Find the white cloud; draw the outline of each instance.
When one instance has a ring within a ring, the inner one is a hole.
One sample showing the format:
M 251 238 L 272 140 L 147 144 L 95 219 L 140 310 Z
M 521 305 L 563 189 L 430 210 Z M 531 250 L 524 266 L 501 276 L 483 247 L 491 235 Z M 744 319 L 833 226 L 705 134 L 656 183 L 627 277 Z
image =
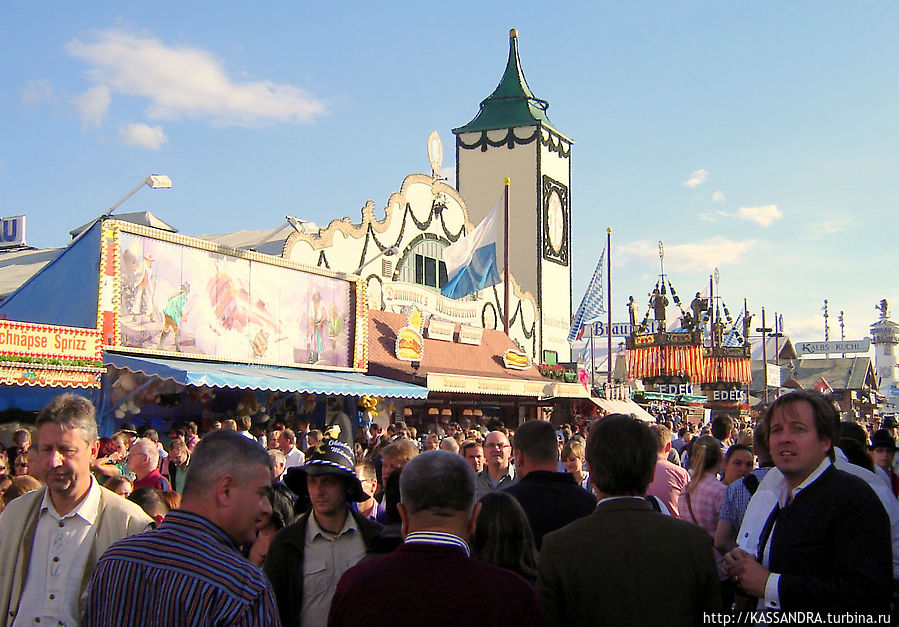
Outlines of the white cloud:
M 666 270 L 685 271 L 707 271 L 711 268 L 741 263 L 758 244 L 755 240 L 736 241 L 723 237 L 715 237 L 699 243 L 665 245 L 664 249 Z M 656 266 L 659 262 L 658 242 L 641 240 L 624 244 L 616 248 L 613 263 L 625 265 L 632 261 L 642 264 Z
M 733 214 L 720 210 L 698 214 L 701 219 L 711 222 L 714 222 L 721 218 L 729 218 L 733 217 Z
M 153 150 L 159 150 L 168 140 L 160 126 L 151 126 L 141 123 L 133 123 L 119 128 L 119 133 L 120 137 L 126 145 L 141 147 Z
M 737 210 L 736 217 L 742 220 L 753 221 L 761 226 L 766 227 L 770 226 L 773 222 L 783 217 L 782 212 L 773 204 L 756 207 L 741 207 Z
M 92 126 L 99 126 L 105 116 L 111 101 L 110 90 L 106 85 L 98 85 L 89 89 L 84 93 L 78 96 L 73 97 L 72 100 L 82 119 L 82 129 L 86 129 Z
M 717 203 L 722 203 L 726 202 L 726 197 L 723 191 L 717 190 L 712 194 L 711 201 Z
M 689 179 L 683 182 L 682 185 L 686 187 L 693 188 L 697 187 L 706 181 L 708 177 L 709 173 L 706 169 L 699 169 L 692 172 Z
M 818 314 L 804 319 L 792 320 L 789 316 L 785 316 L 783 332 L 789 336 L 794 342 L 801 341 L 819 341 L 823 340 L 824 334 L 824 320 L 822 314 Z M 831 339 L 833 339 L 834 329 L 834 325 L 830 324 Z M 837 334 L 835 339 L 839 339 L 839 328 L 837 325 L 836 330 Z M 769 326 L 774 326 L 772 322 Z
M 90 67 L 88 75 L 95 83 L 107 85 L 116 93 L 148 99 L 147 115 L 153 120 L 174 120 L 185 116 L 209 120 L 217 124 L 253 127 L 268 122 L 308 122 L 325 112 L 322 103 L 297 87 L 266 81 L 235 81 L 227 75 L 221 61 L 208 51 L 184 46 L 168 46 L 157 39 L 115 30 L 98 32 L 92 42 L 71 41 L 66 48 L 70 55 L 87 63 Z
M 848 218 L 840 220 L 826 220 L 816 223 L 815 226 L 820 233 L 828 235 L 834 234 L 854 228 L 856 224 L 854 220 Z
M 52 86 L 47 79 L 29 81 L 20 91 L 22 104 L 27 105 L 34 105 L 46 102 L 52 102 L 55 98 Z

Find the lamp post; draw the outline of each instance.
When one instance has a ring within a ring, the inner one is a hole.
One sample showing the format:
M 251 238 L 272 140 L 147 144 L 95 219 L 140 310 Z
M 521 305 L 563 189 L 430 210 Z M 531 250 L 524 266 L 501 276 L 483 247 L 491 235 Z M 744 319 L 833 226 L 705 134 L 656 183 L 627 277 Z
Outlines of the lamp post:
M 763 363 L 763 389 L 764 391 L 763 396 L 765 404 L 767 405 L 769 398 L 768 392 L 767 371 L 767 335 L 774 330 L 765 326 L 765 308 L 763 307 L 761 311 L 761 320 L 762 326 L 755 331 L 762 333 Z
M 151 174 L 132 189 L 123 197 L 114 204 L 105 212 L 79 230 L 71 231 L 73 238 L 69 245 L 70 246 L 76 242 L 98 222 L 109 216 L 120 206 L 144 186 L 146 185 L 152 189 L 166 189 L 172 187 L 172 181 L 167 175 Z
M 269 242 L 273 237 L 288 225 L 292 227 L 295 231 L 301 235 L 314 231 L 317 227 L 312 223 L 308 221 L 300 219 L 294 216 L 285 216 L 285 221 L 275 229 L 266 235 L 261 241 L 250 247 L 250 249 L 258 252 L 260 247 L 264 244 Z M 307 225 L 313 225 L 308 228 Z
M 110 215 L 116 209 L 138 191 L 145 185 L 153 189 L 172 188 L 172 182 L 169 176 L 165 175 L 151 174 L 106 211 L 103 215 L 103 217 Z

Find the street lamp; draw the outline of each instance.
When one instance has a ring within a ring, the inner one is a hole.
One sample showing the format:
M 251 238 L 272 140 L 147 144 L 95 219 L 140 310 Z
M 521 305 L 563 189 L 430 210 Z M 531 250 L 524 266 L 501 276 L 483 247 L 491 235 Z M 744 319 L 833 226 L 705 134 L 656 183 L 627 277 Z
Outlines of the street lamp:
M 172 182 L 169 176 L 165 175 L 151 174 L 106 211 L 104 216 L 108 216 L 116 209 L 138 191 L 145 185 L 153 189 L 172 188 Z
M 297 233 L 301 235 L 313 232 L 317 229 L 314 223 L 292 216 L 285 216 L 285 222 L 272 231 L 256 244 L 250 247 L 250 249 L 258 252 L 262 245 L 271 241 L 273 237 L 288 225 L 292 227 Z
M 110 215 L 121 205 L 138 191 L 145 185 L 153 189 L 172 188 L 172 181 L 168 175 L 151 174 L 142 181 L 101 215 L 83 226 L 70 232 L 73 238 L 69 245 L 74 244 L 82 235 L 90 230 L 97 222 L 102 220 Z

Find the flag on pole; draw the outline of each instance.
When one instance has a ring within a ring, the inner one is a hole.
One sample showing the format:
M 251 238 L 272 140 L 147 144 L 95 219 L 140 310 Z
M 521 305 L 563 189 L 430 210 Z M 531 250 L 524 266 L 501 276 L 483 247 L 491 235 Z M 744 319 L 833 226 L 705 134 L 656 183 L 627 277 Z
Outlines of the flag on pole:
M 814 389 L 818 392 L 822 394 L 829 394 L 834 392 L 832 387 L 826 380 L 822 375 L 814 384 Z
M 443 251 L 443 260 L 446 266 L 448 280 L 441 290 L 442 295 L 456 299 L 462 298 L 478 290 L 500 283 L 502 279 L 497 266 L 496 249 L 497 240 L 496 233 L 496 225 L 499 202 L 477 227 Z
M 722 342 L 722 346 L 729 347 L 737 347 L 742 345 L 738 328 L 744 316 L 744 312 L 741 311 L 733 324 L 729 333 Z
M 572 321 L 572 325 L 568 335 L 569 342 L 579 338 L 583 335 L 584 326 L 605 312 L 603 282 L 603 269 L 604 257 L 607 251 L 604 249 L 595 270 L 581 303 Z

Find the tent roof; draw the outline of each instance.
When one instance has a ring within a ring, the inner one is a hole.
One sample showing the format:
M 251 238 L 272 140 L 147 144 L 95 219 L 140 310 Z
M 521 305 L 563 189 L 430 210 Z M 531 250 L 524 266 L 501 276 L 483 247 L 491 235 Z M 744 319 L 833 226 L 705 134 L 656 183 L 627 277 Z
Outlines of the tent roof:
M 156 228 L 171 232 L 178 232 L 178 229 L 159 218 L 149 211 L 138 212 L 118 213 L 111 217 L 119 220 Z M 72 237 L 75 237 L 89 227 L 95 223 L 96 219 L 79 226 L 69 232 Z

